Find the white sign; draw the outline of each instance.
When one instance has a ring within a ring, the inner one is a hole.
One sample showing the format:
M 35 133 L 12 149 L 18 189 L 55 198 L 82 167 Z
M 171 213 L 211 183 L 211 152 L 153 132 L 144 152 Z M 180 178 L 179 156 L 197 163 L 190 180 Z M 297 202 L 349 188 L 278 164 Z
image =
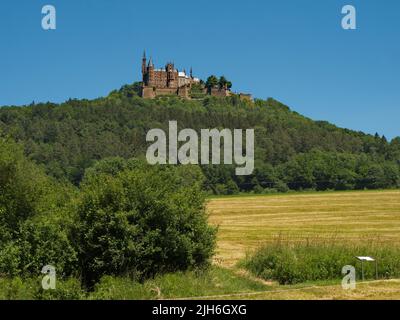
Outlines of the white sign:
M 356 258 L 361 261 L 365 261 L 372 262 L 376 260 L 371 257 L 365 256 L 357 256 Z

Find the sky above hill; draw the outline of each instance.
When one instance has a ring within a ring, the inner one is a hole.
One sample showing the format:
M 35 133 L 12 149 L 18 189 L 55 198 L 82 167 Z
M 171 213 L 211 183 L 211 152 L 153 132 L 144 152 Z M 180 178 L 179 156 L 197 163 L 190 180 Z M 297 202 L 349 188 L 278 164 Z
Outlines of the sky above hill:
M 194 75 L 204 79 L 211 74 L 224 75 L 233 82 L 233 90 L 248 92 L 259 98 L 273 97 L 288 105 L 294 110 L 316 120 L 327 120 L 339 126 L 371 133 L 379 132 L 390 138 L 400 135 L 400 0 L 323 0 L 246 0 L 213 1 L 161 0 L 146 1 L 126 0 L 62 0 L 1 0 L 0 5 L 0 105 L 20 105 L 44 101 L 61 102 L 69 98 L 93 98 L 105 95 L 124 84 L 140 80 L 141 60 L 144 48 L 157 67 L 162 67 L 168 61 L 174 61 L 178 70 L 193 67 Z M 357 30 L 344 30 L 341 25 L 343 5 L 352 4 L 357 9 Z M 42 30 L 42 7 L 47 4 L 56 6 L 57 30 Z

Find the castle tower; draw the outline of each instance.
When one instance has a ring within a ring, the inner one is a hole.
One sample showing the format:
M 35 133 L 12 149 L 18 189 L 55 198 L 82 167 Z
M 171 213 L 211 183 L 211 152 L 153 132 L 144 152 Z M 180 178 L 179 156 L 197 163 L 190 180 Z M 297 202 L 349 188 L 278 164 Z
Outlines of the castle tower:
M 150 57 L 147 69 L 148 77 L 148 86 L 154 86 L 155 84 L 154 66 L 153 61 L 152 63 L 152 58 Z
M 142 61 L 142 76 L 143 82 L 145 82 L 146 68 L 146 61 L 147 63 L 146 54 L 144 50 Z
M 177 77 L 175 73 L 174 63 L 167 63 L 166 67 L 167 77 L 167 87 L 172 88 L 176 88 L 178 87 L 177 82 Z

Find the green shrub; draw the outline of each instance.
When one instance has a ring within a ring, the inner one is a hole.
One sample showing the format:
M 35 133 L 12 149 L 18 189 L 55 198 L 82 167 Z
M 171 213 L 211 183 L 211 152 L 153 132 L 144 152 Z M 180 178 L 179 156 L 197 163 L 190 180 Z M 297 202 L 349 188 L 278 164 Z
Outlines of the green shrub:
M 281 193 L 285 193 L 289 191 L 289 189 L 286 183 L 282 182 L 283 181 L 278 181 L 275 186 L 276 190 Z
M 78 222 L 76 230 L 78 238 L 79 257 L 84 283 L 91 288 L 103 275 L 128 275 L 139 280 L 154 276 L 155 274 L 187 269 L 191 267 L 207 264 L 213 253 L 215 242 L 215 230 L 208 226 L 205 210 L 205 196 L 201 191 L 202 180 L 197 178 L 201 176 L 198 167 L 172 167 L 166 166 L 156 167 L 138 163 L 136 168 L 128 169 L 113 175 L 101 173 L 89 175 L 82 187 L 82 193 L 78 206 Z
M 0 247 L 0 276 L 15 276 L 21 273 L 21 261 L 20 257 L 21 253 L 21 249 L 17 243 L 13 241 L 8 241 L 1 244 Z
M 53 221 L 45 221 L 43 219 L 34 222 L 29 221 L 22 226 L 17 244 L 19 245 L 21 269 L 23 275 L 32 275 L 39 274 L 43 266 L 50 265 L 55 266 L 58 277 L 64 277 L 78 274 L 77 253 L 70 240 L 67 231 L 62 228 Z

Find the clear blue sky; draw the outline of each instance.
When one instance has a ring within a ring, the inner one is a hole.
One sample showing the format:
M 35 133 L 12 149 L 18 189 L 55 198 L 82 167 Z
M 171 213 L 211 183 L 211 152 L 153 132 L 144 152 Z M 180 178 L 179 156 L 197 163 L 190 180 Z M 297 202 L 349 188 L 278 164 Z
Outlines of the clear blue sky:
M 225 75 L 234 83 L 234 90 L 248 92 L 259 98 L 273 97 L 287 104 L 298 112 L 317 120 L 327 120 L 340 126 L 372 133 L 378 132 L 392 138 L 400 134 L 400 0 L 326 0 L 322 1 L 310 0 L 241 0 L 217 1 L 157 0 L 147 1 L 125 0 L 45 0 L 0 0 L 0 105 L 18 105 L 46 101 L 61 102 L 69 98 L 92 98 L 105 95 L 124 84 L 140 80 L 140 61 L 144 47 L 157 66 L 163 66 L 166 61 L 173 60 L 180 69 L 193 67 L 195 75 L 205 79 L 209 74 Z M 57 31 L 44 31 L 41 27 L 41 7 L 46 4 L 53 4 L 57 10 Z M 357 10 L 357 30 L 346 31 L 341 28 L 341 7 L 347 4 L 353 4 Z

